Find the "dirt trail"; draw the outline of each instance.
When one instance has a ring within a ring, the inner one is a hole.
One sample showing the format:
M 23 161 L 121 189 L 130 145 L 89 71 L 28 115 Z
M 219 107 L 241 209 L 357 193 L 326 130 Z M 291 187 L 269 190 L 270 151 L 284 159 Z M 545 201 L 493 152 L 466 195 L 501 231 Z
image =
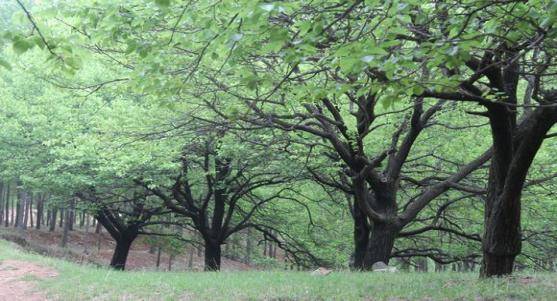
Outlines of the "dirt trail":
M 5 260 L 0 263 L 0 301 L 39 301 L 48 300 L 45 294 L 38 291 L 37 290 L 33 282 L 26 278 L 30 276 L 39 278 L 54 277 L 58 274 L 52 269 L 48 268 L 32 263 L 22 261 L 10 260 Z

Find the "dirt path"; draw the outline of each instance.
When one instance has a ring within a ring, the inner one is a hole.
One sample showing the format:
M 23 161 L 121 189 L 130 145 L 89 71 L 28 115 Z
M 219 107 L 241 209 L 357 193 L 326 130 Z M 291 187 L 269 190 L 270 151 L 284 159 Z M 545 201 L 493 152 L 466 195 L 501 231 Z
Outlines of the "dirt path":
M 54 277 L 58 274 L 52 269 L 48 268 L 32 263 L 22 261 L 10 260 L 5 260 L 0 263 L 0 301 L 39 301 L 48 300 L 45 294 L 38 292 L 33 282 L 26 278 L 30 276 L 39 278 Z

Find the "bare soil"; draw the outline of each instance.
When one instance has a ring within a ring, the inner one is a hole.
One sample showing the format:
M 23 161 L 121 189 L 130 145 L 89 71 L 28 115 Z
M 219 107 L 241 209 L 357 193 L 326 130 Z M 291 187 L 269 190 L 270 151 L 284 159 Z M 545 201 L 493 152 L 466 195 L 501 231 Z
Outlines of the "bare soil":
M 39 301 L 48 300 L 45 294 L 37 290 L 32 280 L 32 277 L 41 278 L 54 277 L 58 275 L 53 269 L 45 267 L 32 263 L 22 261 L 10 260 L 5 260 L 0 263 L 0 300 L 29 301 Z
M 45 229 L 40 230 L 29 228 L 24 232 L 20 232 L 12 228 L 7 228 L 1 227 L 4 233 L 8 232 L 21 236 L 28 242 L 53 251 L 46 255 L 60 257 L 80 263 L 92 262 L 104 266 L 109 265 L 112 255 L 115 243 L 108 233 L 104 232 L 97 234 L 92 232 L 91 230 L 86 232 L 82 229 L 76 229 L 69 233 L 68 247 L 62 250 L 59 246 L 61 239 L 62 233 L 61 229 L 51 232 Z M 126 265 L 126 270 L 168 270 L 169 256 L 162 251 L 159 268 L 156 267 L 157 257 L 157 252 L 151 253 L 150 248 L 140 237 L 134 243 L 130 251 Z M 204 265 L 203 260 L 203 255 L 199 256 L 198 252 L 194 249 L 190 267 L 190 254 L 193 250 L 187 247 L 182 254 L 175 256 L 172 260 L 171 271 L 183 271 L 188 270 L 201 271 Z M 234 271 L 256 269 L 255 267 L 239 261 L 232 260 L 228 258 L 222 258 L 222 270 Z M 69 250 L 72 254 L 67 254 Z

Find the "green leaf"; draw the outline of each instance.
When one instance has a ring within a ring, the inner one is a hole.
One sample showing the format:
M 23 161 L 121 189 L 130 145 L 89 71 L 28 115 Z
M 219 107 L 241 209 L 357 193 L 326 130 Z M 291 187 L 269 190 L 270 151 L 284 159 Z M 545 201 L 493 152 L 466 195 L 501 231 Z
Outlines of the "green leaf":
M 170 5 L 170 0 L 155 0 L 155 2 L 158 6 L 163 7 L 169 7 Z
M 9 70 L 11 70 L 11 65 L 5 60 L 1 58 L 0 59 L 0 66 L 1 66 Z
M 18 39 L 15 40 L 12 45 L 14 50 L 17 54 L 22 54 L 33 47 L 35 45 L 26 40 L 18 38 Z

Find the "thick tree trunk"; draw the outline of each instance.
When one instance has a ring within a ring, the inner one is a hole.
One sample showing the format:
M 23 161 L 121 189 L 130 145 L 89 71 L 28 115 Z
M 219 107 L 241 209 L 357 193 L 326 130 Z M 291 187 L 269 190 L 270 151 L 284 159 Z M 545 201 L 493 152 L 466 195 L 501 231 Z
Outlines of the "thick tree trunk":
M 205 250 L 204 257 L 205 268 L 204 266 L 205 271 L 218 271 L 220 270 L 221 262 L 221 245 L 218 243 L 214 243 L 205 241 Z
M 483 242 L 483 260 L 481 272 L 481 277 L 501 276 L 511 274 L 513 270 L 514 259 L 521 251 L 520 213 L 521 209 L 520 202 L 520 195 L 505 200 L 500 197 L 496 197 L 492 200 L 488 200 L 486 207 L 485 232 Z
M 125 236 L 120 239 L 116 241 L 116 245 L 110 264 L 111 267 L 117 270 L 124 270 L 129 252 L 132 244 L 135 237 L 127 237 Z
M 372 227 L 366 253 L 364 259 L 364 269 L 368 270 L 371 269 L 372 265 L 377 262 L 383 262 L 388 264 L 390 259 L 391 254 L 397 234 L 397 230 L 393 225 L 382 223 L 375 223 Z
M 361 210 L 355 205 L 352 209 L 352 215 L 354 222 L 354 252 L 350 261 L 350 269 L 360 270 L 364 269 L 364 260 L 368 245 L 369 242 L 370 230 L 368 225 L 367 218 Z

